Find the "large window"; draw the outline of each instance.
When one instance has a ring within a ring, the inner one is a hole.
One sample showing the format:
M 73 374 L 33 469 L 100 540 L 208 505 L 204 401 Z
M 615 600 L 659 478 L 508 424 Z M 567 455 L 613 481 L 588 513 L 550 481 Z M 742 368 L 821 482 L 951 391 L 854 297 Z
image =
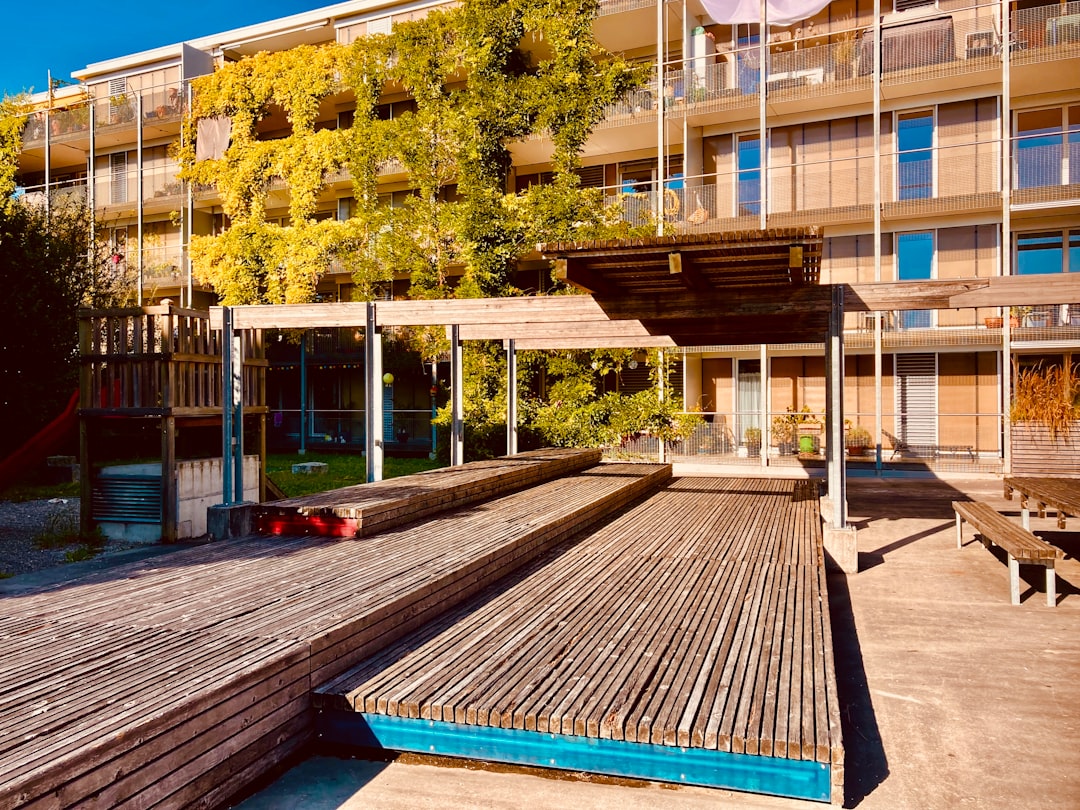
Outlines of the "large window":
M 934 277 L 934 234 L 930 231 L 897 234 L 896 248 L 898 269 L 898 280 L 903 281 L 926 280 Z M 933 312 L 929 310 L 907 310 L 900 313 L 899 321 L 901 328 L 907 329 L 926 328 L 933 326 Z
M 761 152 L 759 135 L 738 135 L 737 142 L 737 210 L 739 216 L 759 215 L 761 211 Z
M 1080 106 L 1072 106 L 1020 112 L 1016 116 L 1016 140 L 1014 153 L 1015 169 L 1014 186 L 1020 189 L 1080 183 Z
M 1068 272 L 1080 272 L 1080 229 L 1069 231 L 1047 231 L 1018 234 L 1016 238 L 1016 259 L 1015 272 L 1019 275 L 1031 275 Z
M 897 151 L 897 200 L 923 199 L 933 197 L 933 161 L 934 117 L 932 111 L 915 112 L 898 114 L 896 129 Z

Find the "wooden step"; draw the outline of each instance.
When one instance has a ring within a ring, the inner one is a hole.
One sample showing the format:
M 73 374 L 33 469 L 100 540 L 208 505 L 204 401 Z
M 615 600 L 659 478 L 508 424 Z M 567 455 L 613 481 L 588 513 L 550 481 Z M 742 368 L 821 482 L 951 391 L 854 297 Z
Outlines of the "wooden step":
M 326 492 L 292 498 L 259 505 L 254 509 L 254 524 L 258 532 L 277 535 L 306 534 L 333 536 L 366 536 L 443 511 L 503 495 L 581 471 L 600 463 L 601 451 L 588 449 L 549 448 L 500 458 L 433 470 L 378 482 L 359 484 Z
M 39 808 L 78 805 L 104 807 L 215 806 L 311 740 L 310 687 L 340 673 L 585 530 L 596 527 L 670 479 L 669 465 L 604 465 L 365 538 L 255 537 L 219 542 L 101 572 L 57 588 L 5 600 L 5 616 L 0 618 L 0 642 L 15 652 L 0 659 L 0 807 Z

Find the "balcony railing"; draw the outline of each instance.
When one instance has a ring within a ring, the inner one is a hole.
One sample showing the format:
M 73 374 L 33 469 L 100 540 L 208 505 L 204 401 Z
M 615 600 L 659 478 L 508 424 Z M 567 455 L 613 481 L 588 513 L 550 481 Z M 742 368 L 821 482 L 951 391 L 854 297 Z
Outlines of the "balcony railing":
M 181 246 L 167 246 L 165 247 L 149 247 L 142 250 L 142 269 L 143 287 L 147 294 L 154 295 L 155 291 L 179 287 L 186 284 L 186 274 L 184 270 L 183 256 L 184 252 Z
M 882 84 L 888 86 L 950 77 L 1000 68 L 1003 54 L 996 4 L 941 3 L 941 13 L 935 17 L 883 25 L 881 48 Z M 658 95 L 663 97 L 668 116 L 696 115 L 739 109 L 754 110 L 761 80 L 760 53 L 756 45 L 729 50 L 722 47 L 714 54 L 666 64 L 661 92 L 657 92 L 656 72 L 645 88 L 632 91 L 606 110 L 604 127 L 621 126 L 646 120 L 655 113 Z M 768 96 L 775 102 L 799 101 L 870 89 L 874 53 L 873 32 L 867 19 L 864 27 L 839 32 L 818 31 L 788 42 L 769 43 L 765 76 Z M 1014 12 L 1011 21 L 1011 60 L 1018 65 L 1080 57 L 1080 0 L 1064 4 Z M 830 38 L 834 41 L 819 45 L 822 38 Z
M 86 179 L 78 179 L 74 180 L 66 180 L 50 183 L 47 191 L 45 185 L 38 185 L 21 187 L 18 194 L 25 203 L 44 207 L 47 201 L 52 208 L 70 203 L 85 205 L 88 185 Z

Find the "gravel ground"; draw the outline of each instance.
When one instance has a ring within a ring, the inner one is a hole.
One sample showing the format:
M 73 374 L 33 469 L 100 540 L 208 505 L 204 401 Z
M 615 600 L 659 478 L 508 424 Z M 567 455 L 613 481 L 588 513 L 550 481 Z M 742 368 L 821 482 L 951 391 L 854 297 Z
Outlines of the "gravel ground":
M 64 555 L 75 547 L 38 548 L 33 539 L 43 532 L 57 533 L 78 527 L 79 516 L 79 498 L 64 498 L 60 499 L 15 502 L 0 500 L 0 576 L 27 574 L 67 564 Z M 108 551 L 120 550 L 130 545 L 110 542 L 107 547 Z

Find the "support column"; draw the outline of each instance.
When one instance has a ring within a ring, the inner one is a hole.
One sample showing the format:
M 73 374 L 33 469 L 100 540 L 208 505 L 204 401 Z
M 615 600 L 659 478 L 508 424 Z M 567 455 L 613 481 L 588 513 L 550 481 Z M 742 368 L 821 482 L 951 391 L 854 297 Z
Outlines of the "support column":
M 450 458 L 451 466 L 461 466 L 464 462 L 463 387 L 463 362 L 462 345 L 460 337 L 460 326 L 456 324 L 450 327 L 451 391 L 451 419 Z
M 142 92 L 136 94 L 136 174 L 138 254 L 137 258 L 138 278 L 138 305 L 142 306 L 144 302 L 145 286 L 144 281 L 145 255 L 145 246 L 143 190 L 144 165 Z
M 233 461 L 234 503 L 244 503 L 243 461 L 244 457 L 243 400 L 243 332 L 234 327 L 232 333 L 232 359 L 231 368 L 232 386 L 233 434 L 232 441 Z
M 828 478 L 829 496 L 833 506 L 832 527 L 843 529 L 846 525 L 846 472 L 844 448 L 844 416 L 843 399 L 844 377 L 843 334 L 843 285 L 832 285 L 833 298 L 827 343 L 826 368 L 828 384 L 828 398 L 826 416 Z
M 661 404 L 665 401 L 667 378 L 665 359 L 665 354 L 663 350 L 658 350 L 658 399 Z M 664 437 L 658 437 L 658 461 L 663 464 L 667 462 L 666 443 Z
M 759 462 L 763 467 L 768 465 L 768 450 L 771 443 L 771 421 L 769 417 L 771 409 L 768 356 L 766 344 L 761 344 L 759 350 L 759 360 L 761 372 L 759 376 L 760 383 L 759 410 L 759 416 L 761 428 L 761 440 L 759 450 Z
M 517 384 L 517 364 L 515 340 L 511 339 L 507 343 L 507 455 L 515 455 L 518 451 L 517 406 L 518 389 Z
M 305 330 L 301 333 L 300 352 L 300 411 L 299 418 L 300 424 L 299 429 L 300 433 L 298 455 L 306 455 L 306 441 L 308 414 L 307 409 L 307 393 L 308 389 L 307 380 L 307 367 L 306 362 L 309 331 Z
M 383 449 L 384 445 L 383 432 L 382 364 L 381 337 L 376 324 L 376 311 L 374 302 L 368 302 L 365 331 L 365 439 L 367 482 L 382 481 L 383 471 Z
M 235 454 L 234 449 L 237 443 L 237 432 L 240 427 L 236 424 L 238 395 L 237 389 L 239 382 L 234 372 L 234 354 L 236 350 L 233 307 L 224 306 L 222 310 L 222 388 L 223 428 L 222 463 L 222 505 L 228 506 L 234 503 L 235 479 L 234 470 Z
M 844 416 L 843 401 L 844 379 L 843 328 L 844 309 L 843 305 L 844 289 L 842 285 L 832 285 L 833 300 L 826 343 L 826 358 L 827 398 L 826 419 L 829 515 L 828 524 L 823 530 L 823 542 L 828 561 L 847 573 L 855 573 L 858 569 L 858 554 L 855 528 L 847 525 L 846 473 L 844 447 Z

